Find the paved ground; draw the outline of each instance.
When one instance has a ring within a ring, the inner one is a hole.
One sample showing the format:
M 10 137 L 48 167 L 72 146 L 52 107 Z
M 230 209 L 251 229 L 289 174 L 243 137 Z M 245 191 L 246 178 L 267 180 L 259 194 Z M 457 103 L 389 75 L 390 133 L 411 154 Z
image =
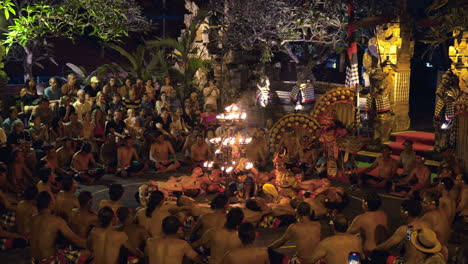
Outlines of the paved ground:
M 100 200 L 104 199 L 108 199 L 107 188 L 111 183 L 119 183 L 125 186 L 125 193 L 121 204 L 133 208 L 137 208 L 137 203 L 134 198 L 134 195 L 140 185 L 150 179 L 155 180 L 162 180 L 167 179 L 170 175 L 157 175 L 153 173 L 147 173 L 146 176 L 128 179 L 119 178 L 112 175 L 107 175 L 102 178 L 99 184 L 91 186 L 83 185 L 79 185 L 78 191 L 88 190 L 94 193 L 94 204 L 96 207 Z M 388 214 L 390 218 L 390 233 L 403 223 L 399 213 L 401 200 L 386 195 L 382 195 L 383 199 L 383 208 Z M 13 252 L 0 252 L 0 263 L 13 263 L 18 264 L 25 263 L 29 263 L 29 250 L 22 250 Z M 361 191 L 350 191 L 350 203 L 344 211 L 344 214 L 351 220 L 358 214 L 362 213 L 360 197 L 362 197 Z M 265 246 L 275 240 L 285 231 L 283 227 L 278 229 L 258 229 L 260 235 L 256 242 L 258 246 Z M 322 237 L 329 236 L 331 231 L 327 220 L 322 220 Z M 287 245 L 281 250 L 285 253 L 290 254 L 294 253 L 294 247 Z M 183 173 L 176 173 L 175 176 L 181 175 Z

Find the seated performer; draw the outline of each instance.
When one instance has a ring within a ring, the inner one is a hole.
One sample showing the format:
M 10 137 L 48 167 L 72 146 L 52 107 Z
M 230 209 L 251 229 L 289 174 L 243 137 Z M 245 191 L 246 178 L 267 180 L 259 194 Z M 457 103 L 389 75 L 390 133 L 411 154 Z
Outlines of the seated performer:
M 69 227 L 63 219 L 52 214 L 53 204 L 51 196 L 46 192 L 41 192 L 37 197 L 37 207 L 39 214 L 33 216 L 31 222 L 31 230 L 30 239 L 32 263 L 38 264 L 55 263 L 64 263 L 62 259 L 68 259 L 67 263 L 84 263 L 88 257 L 89 254 L 83 251 L 56 250 L 56 241 L 59 235 L 60 234 L 77 247 L 82 248 L 86 248 L 86 240 L 76 235 Z
M 112 184 L 109 188 L 108 195 L 109 193 L 109 199 L 111 200 L 101 200 L 98 207 L 100 209 L 104 207 L 109 207 L 115 212 L 117 212 L 118 208 L 122 207 L 123 206 L 120 202 L 124 194 L 124 187 L 120 184 Z
M 212 155 L 211 150 L 207 143 L 204 141 L 203 136 L 199 134 L 199 135 L 196 136 L 196 140 L 195 144 L 192 145 L 190 151 L 190 156 L 192 163 L 196 166 L 202 166 L 205 161 L 209 160 L 209 159 Z
M 25 190 L 23 194 L 24 200 L 19 202 L 16 208 L 16 228 L 18 233 L 28 235 L 30 232 L 30 222 L 33 215 L 37 214 L 37 208 L 35 202 L 38 192 L 37 188 L 33 185 L 29 185 Z
M 139 257 L 143 257 L 143 253 L 132 245 L 126 233 L 121 231 L 116 230 L 112 224 L 115 212 L 111 208 L 106 206 L 100 209 L 98 213 L 98 217 L 100 222 L 100 228 L 96 227 L 91 230 L 88 240 L 89 247 L 93 253 L 95 263 L 123 263 L 119 260 L 122 248 L 126 249 L 133 255 Z
M 370 167 L 366 168 L 359 173 L 360 178 L 359 180 L 360 186 L 364 183 L 368 183 L 371 187 L 378 188 L 391 188 L 392 180 L 396 174 L 396 172 L 398 165 L 397 161 L 390 156 L 392 150 L 387 146 L 382 146 L 382 156 L 378 157 Z M 375 169 L 375 168 L 379 168 L 379 173 L 377 177 L 366 174 L 368 173 Z
M 184 257 L 185 257 L 196 263 L 204 263 L 198 253 L 192 249 L 188 243 L 180 238 L 178 233 L 182 226 L 182 225 L 176 216 L 167 216 L 162 222 L 162 226 L 163 236 L 159 238 L 152 238 L 148 239 L 145 251 L 146 255 L 148 256 L 149 264 L 170 263 L 182 263 Z
M 238 235 L 241 242 L 242 246 L 238 248 L 230 250 L 224 257 L 221 263 L 226 264 L 232 264 L 255 263 L 264 264 L 269 263 L 269 258 L 268 251 L 264 248 L 257 248 L 253 246 L 256 236 L 255 227 L 250 223 L 242 223 L 238 229 Z
M 93 212 L 91 208 L 93 203 L 93 198 L 91 192 L 87 191 L 83 191 L 79 193 L 78 198 L 80 206 L 79 208 L 74 208 L 71 213 L 69 224 L 72 230 L 79 236 L 85 239 L 87 238 L 92 228 L 99 225 L 97 214 Z
M 90 143 L 84 142 L 80 150 L 76 152 L 72 159 L 71 165 L 71 169 L 77 173 L 77 180 L 86 182 L 91 183 L 99 179 L 103 176 L 104 172 L 101 165 L 96 162 L 91 152 L 92 148 Z M 97 166 L 94 168 L 89 168 L 92 166 Z
M 177 170 L 180 166 L 177 156 L 170 142 L 166 140 L 163 134 L 159 133 L 160 134 L 156 134 L 155 141 L 151 146 L 150 153 L 150 160 L 154 162 L 157 173 L 163 173 Z M 173 161 L 169 160 L 169 154 L 173 155 Z
M 146 164 L 141 160 L 136 150 L 133 145 L 133 139 L 129 136 L 124 137 L 124 141 L 122 146 L 118 148 L 117 153 L 117 174 L 123 177 L 131 176 L 141 176 L 147 168 Z
M 56 195 L 55 208 L 55 215 L 62 217 L 65 221 L 69 222 L 71 213 L 74 208 L 78 208 L 80 205 L 78 199 L 75 195 L 77 188 L 77 184 L 74 179 L 70 176 L 65 176 L 62 181 L 62 190 Z
M 430 183 L 430 178 L 431 172 L 429 168 L 424 164 L 424 158 L 419 155 L 416 155 L 415 160 L 415 167 L 411 171 L 406 178 L 394 184 L 392 194 L 396 196 L 404 197 L 408 197 L 412 196 L 415 192 L 419 192 L 424 190 L 429 187 Z
M 284 245 L 288 240 L 294 240 L 296 244 L 296 255 L 288 262 L 290 263 L 299 263 L 304 260 L 317 245 L 320 241 L 321 235 L 321 226 L 319 222 L 314 220 L 314 214 L 309 204 L 302 201 L 298 206 L 296 210 L 297 223 L 291 224 L 283 235 L 277 240 L 271 244 L 268 248 L 277 249 Z
M 210 264 L 221 264 L 222 259 L 226 253 L 230 250 L 241 247 L 241 242 L 238 237 L 237 232 L 238 227 L 242 223 L 244 216 L 243 211 L 239 208 L 233 208 L 229 210 L 226 218 L 226 222 L 223 227 L 216 227 L 209 230 L 204 234 L 201 239 L 192 243 L 192 248 L 198 248 L 201 246 L 203 246 L 210 249 Z

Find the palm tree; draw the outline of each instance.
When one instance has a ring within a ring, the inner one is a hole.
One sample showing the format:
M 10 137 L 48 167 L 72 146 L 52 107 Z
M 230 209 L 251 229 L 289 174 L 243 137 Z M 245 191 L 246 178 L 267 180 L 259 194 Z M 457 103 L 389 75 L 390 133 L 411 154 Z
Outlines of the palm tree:
M 147 41 L 146 44 L 150 47 L 168 47 L 174 51 L 167 57 L 175 62 L 173 67 L 181 84 L 178 88 L 179 95 L 183 98 L 188 94 L 194 90 L 194 84 L 193 82 L 195 74 L 199 69 L 206 70 L 209 61 L 204 59 L 199 55 L 200 49 L 194 45 L 197 34 L 197 30 L 207 15 L 203 14 L 194 18 L 191 24 L 181 35 L 178 39 L 169 38 Z

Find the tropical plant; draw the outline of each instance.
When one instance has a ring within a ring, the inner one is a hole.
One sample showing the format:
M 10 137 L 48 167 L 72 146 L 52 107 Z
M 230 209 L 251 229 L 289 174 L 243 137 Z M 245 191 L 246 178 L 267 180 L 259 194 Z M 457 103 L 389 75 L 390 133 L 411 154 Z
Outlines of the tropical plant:
M 158 81 L 162 81 L 169 71 L 169 67 L 164 57 L 164 52 L 160 49 L 149 48 L 148 46 L 141 44 L 136 48 L 134 52 L 129 52 L 122 48 L 116 45 L 109 45 L 110 48 L 120 53 L 128 62 L 123 64 L 112 63 L 101 66 L 106 68 L 115 69 L 134 78 L 140 78 L 145 80 L 154 79 Z
M 430 46 L 427 54 L 431 56 L 435 49 L 441 45 L 447 48 L 447 43 L 455 38 L 461 37 L 463 33 L 468 30 L 468 1 L 446 0 L 435 0 L 427 9 L 426 11 L 429 17 L 430 27 L 425 28 L 425 35 L 422 41 Z
M 15 15 L 16 13 L 16 11 L 14 7 L 15 5 L 12 0 L 1 0 L 0 3 L 0 10 L 3 10 L 3 14 L 4 14 L 6 20 L 8 20 L 10 16 L 11 15 Z
M 65 38 L 73 40 L 80 36 L 90 37 L 95 39 L 102 43 L 117 41 L 131 32 L 144 32 L 150 29 L 150 22 L 143 17 L 140 9 L 134 0 L 102 0 L 98 1 L 90 0 L 64 0 L 62 1 L 49 1 L 53 4 L 48 4 L 44 2 L 29 1 L 16 5 L 16 9 L 17 17 L 12 20 L 12 24 L 6 29 L 4 29 L 6 38 L 3 42 L 8 52 L 12 47 L 17 46 L 21 47 L 25 62 L 24 67 L 25 78 L 32 76 L 33 66 L 38 66 L 35 61 L 34 57 L 40 55 L 51 39 L 58 38 Z
M 72 63 L 66 63 L 66 66 L 74 72 L 81 80 L 84 85 L 86 85 L 90 84 L 90 81 L 93 76 L 97 76 L 99 80 L 104 80 L 112 76 L 115 77 L 126 77 L 126 75 L 124 75 L 125 71 L 117 65 L 112 65 L 106 64 L 101 66 L 97 68 L 93 71 L 92 72 L 88 72 L 83 66 L 78 66 Z
M 200 12 L 198 16 L 193 19 L 190 25 L 177 39 L 169 38 L 147 41 L 146 44 L 150 47 L 164 47 L 172 49 L 172 53 L 168 54 L 167 59 L 173 62 L 174 66 L 172 67 L 180 84 L 178 88 L 179 95 L 183 98 L 188 94 L 194 90 L 194 76 L 198 70 L 207 70 L 209 61 L 202 58 L 201 53 L 202 51 L 195 45 L 194 45 L 198 30 L 201 24 L 206 18 L 207 14 Z

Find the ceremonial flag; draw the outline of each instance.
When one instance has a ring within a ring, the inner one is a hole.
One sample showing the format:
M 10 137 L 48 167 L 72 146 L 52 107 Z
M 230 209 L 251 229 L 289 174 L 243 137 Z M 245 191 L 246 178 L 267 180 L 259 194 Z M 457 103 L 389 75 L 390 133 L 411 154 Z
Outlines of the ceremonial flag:
M 349 0 L 347 4 L 348 10 L 348 46 L 347 50 L 348 60 L 348 64 L 346 70 L 346 76 L 345 85 L 350 88 L 356 88 L 359 83 L 359 73 L 358 69 L 357 50 L 356 35 L 356 30 L 353 24 L 354 22 L 354 9 L 353 0 Z

